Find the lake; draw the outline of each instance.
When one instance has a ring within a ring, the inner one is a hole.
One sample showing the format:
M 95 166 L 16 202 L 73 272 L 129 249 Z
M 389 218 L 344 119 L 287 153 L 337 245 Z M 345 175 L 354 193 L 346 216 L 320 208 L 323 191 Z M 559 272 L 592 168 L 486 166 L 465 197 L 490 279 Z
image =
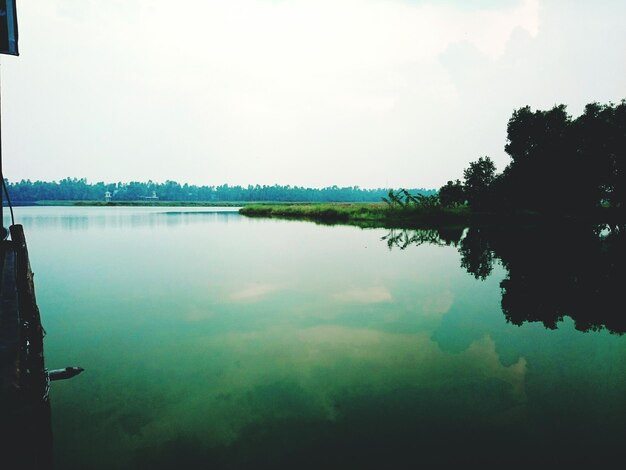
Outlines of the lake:
M 17 207 L 16 222 L 24 225 L 44 328 L 47 368 L 81 365 L 86 372 L 70 380 L 53 382 L 50 390 L 56 466 L 63 469 L 168 468 L 253 468 L 391 467 L 428 465 L 554 463 L 596 464 L 620 455 L 626 435 L 626 350 L 623 296 L 624 244 L 598 230 L 581 233 L 564 228 L 505 233 L 466 229 L 409 231 L 321 225 L 307 222 L 245 218 L 231 209 L 195 208 L 143 208 Z

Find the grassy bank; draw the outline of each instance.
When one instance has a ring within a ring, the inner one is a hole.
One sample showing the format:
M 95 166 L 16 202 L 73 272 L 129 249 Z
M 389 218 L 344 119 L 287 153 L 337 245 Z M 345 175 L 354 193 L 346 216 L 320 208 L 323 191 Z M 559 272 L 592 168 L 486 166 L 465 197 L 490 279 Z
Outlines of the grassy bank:
M 599 209 L 587 213 L 569 214 L 558 211 L 539 213 L 531 211 L 520 211 L 513 213 L 489 213 L 472 211 L 468 206 L 463 206 L 451 208 L 414 206 L 393 208 L 384 203 L 315 203 L 313 204 L 252 204 L 242 207 L 239 212 L 244 215 L 252 217 L 271 217 L 289 219 L 309 220 L 326 224 L 341 223 L 362 226 L 396 228 L 419 228 L 437 226 L 463 226 L 468 224 L 493 225 L 533 225 L 547 223 L 574 223 L 623 225 L 626 221 L 626 214 L 623 210 Z
M 442 223 L 449 224 L 468 222 L 471 217 L 470 209 L 463 207 L 446 209 L 442 208 L 423 208 L 419 207 L 403 208 L 390 208 L 386 203 L 320 203 L 318 204 L 251 204 L 239 209 L 241 214 L 252 217 L 271 217 L 291 219 L 300 219 L 331 223 L 335 222 L 391 226 L 416 226 L 425 224 Z

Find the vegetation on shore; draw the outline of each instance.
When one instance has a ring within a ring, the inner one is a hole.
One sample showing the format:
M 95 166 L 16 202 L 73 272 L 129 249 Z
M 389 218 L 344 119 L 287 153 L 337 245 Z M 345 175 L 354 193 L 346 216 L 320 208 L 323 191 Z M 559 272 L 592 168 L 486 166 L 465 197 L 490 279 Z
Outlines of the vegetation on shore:
M 408 227 L 447 226 L 463 226 L 473 223 L 485 224 L 538 223 L 561 219 L 573 222 L 604 223 L 613 224 L 620 223 L 624 219 L 622 211 L 605 208 L 582 214 L 570 215 L 557 212 L 543 213 L 529 210 L 511 213 L 484 212 L 473 210 L 468 204 L 451 207 L 438 206 L 429 208 L 419 207 L 390 207 L 384 203 L 332 204 L 282 204 L 260 203 L 245 205 L 239 211 L 243 216 L 258 217 L 309 220 L 327 224 L 342 223 L 364 227 Z
M 435 194 L 413 193 L 409 190 L 390 191 L 381 198 L 383 204 L 286 206 L 254 205 L 241 209 L 242 214 L 253 216 L 266 216 L 354 222 L 368 221 L 396 225 L 400 222 L 406 225 L 471 221 L 492 222 L 564 218 L 582 221 L 604 223 L 617 223 L 626 219 L 626 100 L 617 105 L 592 103 L 587 105 L 583 114 L 575 119 L 568 115 L 564 104 L 547 111 L 533 111 L 528 107 L 515 110 L 508 123 L 506 151 L 513 160 L 499 175 L 492 160 L 487 155 L 470 164 L 463 172 L 463 180 L 449 181 Z
M 45 205 L 140 206 L 246 206 L 240 211 L 243 215 L 307 219 L 328 222 L 342 222 L 396 226 L 432 223 L 460 223 L 472 221 L 489 221 L 566 218 L 595 222 L 616 223 L 626 219 L 626 100 L 618 104 L 588 104 L 582 115 L 573 120 L 562 104 L 544 112 L 524 107 L 514 111 L 508 123 L 506 151 L 512 160 L 501 173 L 497 173 L 494 162 L 487 156 L 470 163 L 463 173 L 463 180 L 448 181 L 439 191 L 420 189 L 403 189 L 395 190 L 328 187 L 320 189 L 285 186 L 189 186 L 170 181 L 163 183 L 98 183 L 91 185 L 84 180 L 66 179 L 53 183 L 23 181 L 8 184 L 13 202 Z M 273 202 L 269 204 L 253 203 L 264 200 Z M 106 192 L 109 203 L 103 200 Z
M 408 208 L 392 207 L 382 202 L 380 203 L 359 203 L 303 204 L 251 204 L 243 207 L 238 211 L 244 215 L 252 217 L 272 217 L 290 219 L 300 219 L 331 223 L 346 223 L 371 226 L 403 226 L 420 225 L 424 223 L 451 223 L 469 221 L 472 211 L 467 207 L 441 208 L 425 208 L 417 206 Z
M 574 119 L 568 114 L 563 104 L 546 111 L 533 111 L 527 106 L 514 111 L 507 125 L 507 142 L 505 150 L 512 160 L 499 175 L 492 160 L 486 156 L 472 162 L 464 172 L 464 180 L 449 181 L 438 193 L 439 203 L 444 206 L 469 205 L 473 210 L 502 214 L 514 214 L 520 211 L 532 211 L 543 214 L 557 214 L 577 216 L 601 212 L 604 207 L 618 212 L 626 209 L 626 100 L 617 105 L 592 103 L 586 106 L 582 115 Z

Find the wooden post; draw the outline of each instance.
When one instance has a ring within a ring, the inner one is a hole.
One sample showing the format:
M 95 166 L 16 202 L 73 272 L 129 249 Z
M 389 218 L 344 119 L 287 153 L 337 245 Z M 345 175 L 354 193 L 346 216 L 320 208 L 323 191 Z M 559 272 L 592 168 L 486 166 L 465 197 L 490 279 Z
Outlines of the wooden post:
M 13 335 L 9 344 L 2 345 L 10 347 L 5 357 L 11 359 L 13 370 L 9 376 L 13 382 L 8 389 L 4 386 L 3 397 L 7 402 L 1 404 L 4 416 L 0 425 L 2 429 L 0 445 L 0 467 L 20 469 L 52 469 L 52 439 L 50 405 L 48 398 L 48 379 L 44 364 L 43 345 L 44 334 L 36 301 L 34 286 L 23 229 L 22 225 L 14 225 L 10 228 L 11 242 L 4 241 L 6 254 L 4 263 L 2 279 L 2 317 L 7 319 Z M 5 311 L 9 307 L 14 311 Z

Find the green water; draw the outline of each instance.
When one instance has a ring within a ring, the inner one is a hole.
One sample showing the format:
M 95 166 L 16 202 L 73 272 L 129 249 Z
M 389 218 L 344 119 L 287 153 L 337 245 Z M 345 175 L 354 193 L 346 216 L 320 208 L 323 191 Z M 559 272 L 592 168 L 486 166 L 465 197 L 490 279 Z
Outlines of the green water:
M 232 212 L 211 209 L 27 207 L 16 209 L 17 222 L 24 224 L 46 336 L 46 364 L 51 369 L 75 364 L 87 369 L 81 376 L 51 385 L 55 461 L 58 468 L 312 468 L 415 467 L 421 464 L 503 463 L 596 462 L 620 455 L 626 433 L 626 337 L 604 328 L 581 333 L 567 315 L 553 331 L 537 320 L 514 325 L 503 315 L 501 282 L 508 272 L 496 259 L 484 281 L 461 266 L 463 259 L 456 245 L 411 244 L 404 249 L 387 247 L 389 230 L 317 225 L 305 222 L 249 219 Z

